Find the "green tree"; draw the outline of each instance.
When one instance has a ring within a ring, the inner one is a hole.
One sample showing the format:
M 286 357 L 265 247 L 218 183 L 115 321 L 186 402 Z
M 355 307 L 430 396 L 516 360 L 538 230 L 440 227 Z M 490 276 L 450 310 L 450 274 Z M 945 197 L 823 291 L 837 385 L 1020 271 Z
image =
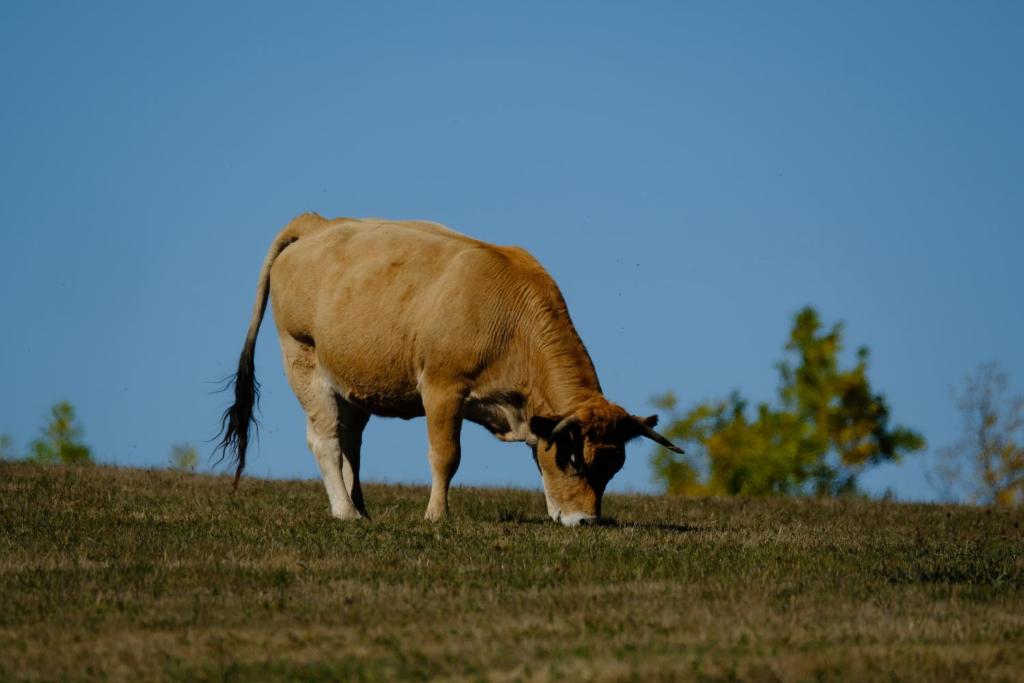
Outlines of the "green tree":
M 902 426 L 889 427 L 890 411 L 884 395 L 873 391 L 867 377 L 868 348 L 858 348 L 855 366 L 844 370 L 839 367 L 843 328 L 839 323 L 824 331 L 817 312 L 809 306 L 796 314 L 786 349 L 790 356 L 777 365 L 780 376 L 777 406 L 761 403 L 748 416 L 748 402 L 736 391 L 726 400 L 701 403 L 679 416 L 675 395 L 666 394 L 655 401 L 673 414 L 665 436 L 688 445 L 685 457 L 659 447 L 652 459 L 655 475 L 671 494 L 699 495 L 842 494 L 855 492 L 857 475 L 871 465 L 899 459 L 904 454 L 925 448 L 923 436 Z
M 81 442 L 82 428 L 76 424 L 74 407 L 68 402 L 62 401 L 51 407 L 48 421 L 41 431 L 41 435 L 30 444 L 28 460 L 48 464 L 84 464 L 93 462 L 90 448 Z
M 187 472 L 194 472 L 198 464 L 198 456 L 196 448 L 193 445 L 185 443 L 179 443 L 172 445 L 170 457 L 170 464 L 172 469 Z
M 967 377 L 962 388 L 954 393 L 954 398 L 963 418 L 963 437 L 956 443 L 941 450 L 936 473 L 947 497 L 966 493 L 966 498 L 975 503 L 1005 505 L 1024 505 L 1024 396 L 1006 397 L 1009 384 L 1008 374 L 995 363 L 980 365 L 973 374 Z

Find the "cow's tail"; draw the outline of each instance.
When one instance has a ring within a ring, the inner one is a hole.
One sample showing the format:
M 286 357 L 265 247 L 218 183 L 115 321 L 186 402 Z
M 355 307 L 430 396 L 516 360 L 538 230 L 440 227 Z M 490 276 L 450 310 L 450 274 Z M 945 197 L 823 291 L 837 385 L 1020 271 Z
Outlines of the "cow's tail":
M 235 402 L 224 412 L 218 437 L 219 441 L 214 450 L 237 464 L 233 485 L 233 489 L 237 489 L 244 466 L 251 428 L 257 427 L 253 414 L 259 399 L 259 384 L 255 376 L 254 353 L 257 336 L 265 312 L 269 294 L 270 274 L 273 263 L 286 247 L 298 239 L 305 222 L 301 216 L 278 235 L 265 258 L 259 277 L 253 311 L 243 347 L 239 359 L 237 372 L 227 380 L 226 390 L 233 390 Z

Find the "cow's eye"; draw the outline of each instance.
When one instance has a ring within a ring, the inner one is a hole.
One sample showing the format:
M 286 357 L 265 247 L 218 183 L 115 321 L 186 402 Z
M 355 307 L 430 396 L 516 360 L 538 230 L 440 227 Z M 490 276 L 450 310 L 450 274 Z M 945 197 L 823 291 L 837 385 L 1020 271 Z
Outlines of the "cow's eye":
M 579 453 L 574 452 L 569 455 L 569 464 L 579 473 L 582 469 L 582 463 Z

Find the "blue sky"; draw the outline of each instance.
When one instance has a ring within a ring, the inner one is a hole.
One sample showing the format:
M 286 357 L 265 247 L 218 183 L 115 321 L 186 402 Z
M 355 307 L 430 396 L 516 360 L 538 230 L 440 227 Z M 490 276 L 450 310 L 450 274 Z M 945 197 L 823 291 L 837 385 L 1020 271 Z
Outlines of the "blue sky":
M 949 390 L 980 362 L 1001 360 L 1019 391 L 1023 376 L 1020 261 L 1024 253 L 1024 87 L 1024 11 L 1019 3 L 720 3 L 4 3 L 0 7 L 0 321 L 0 427 L 24 448 L 54 400 L 72 400 L 101 461 L 160 467 L 174 442 L 201 443 L 213 435 L 226 400 L 211 383 L 232 371 L 249 317 L 259 265 L 274 234 L 297 213 L 433 219 L 482 239 L 529 248 L 558 280 L 609 397 L 637 413 L 651 412 L 650 396 L 673 389 L 685 404 L 739 390 L 754 400 L 771 398 L 790 318 L 802 305 L 815 305 L 826 321 L 845 320 L 849 350 L 864 343 L 872 349 L 871 379 L 890 400 L 895 420 L 924 432 L 932 451 L 865 475 L 867 489 L 917 500 L 934 496 L 924 478 L 936 449 L 956 438 L 960 426 Z M 256 476 L 314 477 L 317 469 L 304 444 L 304 418 L 284 379 L 270 321 L 258 344 L 257 371 L 264 388 L 262 441 L 247 470 Z M 373 420 L 364 439 L 365 480 L 428 482 L 423 421 Z M 500 443 L 469 425 L 457 484 L 539 486 L 527 447 Z M 612 489 L 652 491 L 647 444 L 637 443 Z

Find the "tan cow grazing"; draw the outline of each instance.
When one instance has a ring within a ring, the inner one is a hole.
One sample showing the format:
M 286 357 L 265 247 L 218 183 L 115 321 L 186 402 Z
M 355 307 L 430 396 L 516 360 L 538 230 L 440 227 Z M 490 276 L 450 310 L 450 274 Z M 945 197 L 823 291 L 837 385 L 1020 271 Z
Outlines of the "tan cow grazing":
M 426 417 L 432 484 L 426 519 L 439 520 L 446 516 L 449 484 L 460 462 L 460 432 L 463 419 L 480 424 L 501 440 L 528 442 L 541 474 L 550 517 L 569 526 L 598 520 L 604 487 L 625 462 L 625 442 L 641 435 L 677 452 L 683 452 L 652 429 L 657 417 L 638 418 L 604 397 L 592 362 L 573 325 L 558 286 L 536 260 L 522 248 L 490 245 L 429 222 L 342 218 L 331 220 L 307 213 L 292 221 L 274 240 L 260 273 L 254 310 L 234 380 L 235 403 L 223 414 L 221 449 L 237 459 L 235 487 L 242 472 L 258 385 L 254 375 L 254 346 L 269 295 L 272 304 L 287 377 L 307 416 L 307 442 L 319 465 L 334 517 L 347 520 L 367 515 L 359 480 L 361 435 L 370 416 Z

